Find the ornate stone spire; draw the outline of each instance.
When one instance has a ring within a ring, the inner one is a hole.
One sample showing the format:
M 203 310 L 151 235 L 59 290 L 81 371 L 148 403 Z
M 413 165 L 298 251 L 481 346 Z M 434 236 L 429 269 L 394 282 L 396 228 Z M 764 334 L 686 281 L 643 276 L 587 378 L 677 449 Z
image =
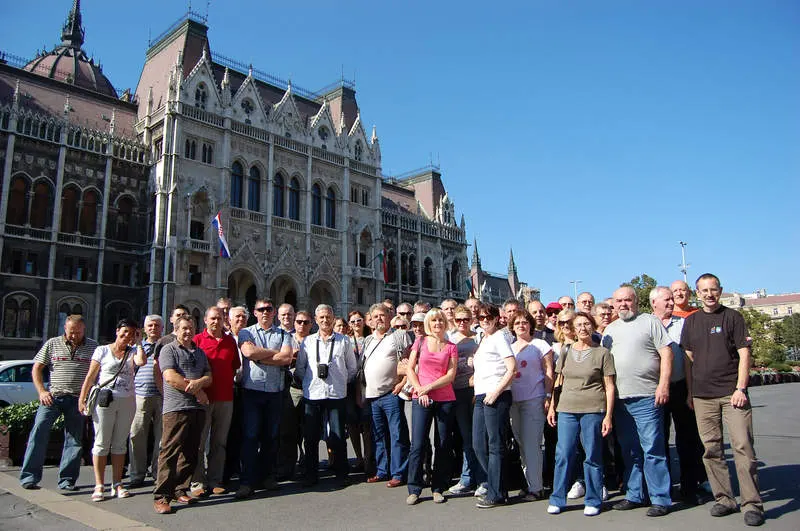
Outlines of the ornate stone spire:
M 378 138 L 375 125 L 373 125 L 371 139 L 371 143 L 374 144 L 377 142 L 378 142 Z
M 517 269 L 515 263 L 513 253 L 513 248 L 510 251 L 510 259 L 508 269 L 508 279 L 509 285 L 511 292 L 511 297 L 517 297 L 519 292 L 520 284 L 517 273 Z
M 478 251 L 476 238 L 474 238 L 473 251 L 472 263 L 472 267 L 478 269 L 478 271 L 481 267 L 481 265 Z
M 84 42 L 85 31 L 82 26 L 82 19 L 80 9 L 80 0 L 74 0 L 66 21 L 62 29 L 62 44 L 74 48 L 80 48 Z

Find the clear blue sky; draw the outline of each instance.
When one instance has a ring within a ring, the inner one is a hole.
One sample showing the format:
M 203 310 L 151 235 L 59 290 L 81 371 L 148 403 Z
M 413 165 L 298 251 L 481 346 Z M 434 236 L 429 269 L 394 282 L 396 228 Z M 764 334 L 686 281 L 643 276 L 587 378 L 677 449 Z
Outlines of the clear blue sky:
M 800 4 L 791 0 L 570 1 L 468 2 L 407 0 L 403 2 L 310 0 L 293 4 L 257 1 L 217 0 L 209 8 L 211 49 L 313 90 L 345 76 L 356 79 L 358 99 L 366 125 L 376 124 L 381 141 L 384 173 L 397 174 L 439 160 L 445 183 L 459 214 L 466 213 L 469 242 L 476 236 L 484 268 L 505 273 L 512 244 L 521 279 L 542 289 L 543 300 L 571 292 L 570 280 L 582 279 L 581 287 L 606 297 L 618 284 L 644 272 L 665 283 L 679 277 L 680 240 L 686 240 L 691 279 L 708 270 L 719 274 L 727 290 L 799 291 L 800 233 Z M 82 1 L 87 50 L 100 60 L 117 90 L 136 86 L 150 31 L 157 36 L 186 10 L 186 2 L 141 0 L 124 9 L 119 2 Z M 0 48 L 25 57 L 56 42 L 71 1 L 2 2 Z M 194 10 L 205 11 L 206 3 L 194 0 Z

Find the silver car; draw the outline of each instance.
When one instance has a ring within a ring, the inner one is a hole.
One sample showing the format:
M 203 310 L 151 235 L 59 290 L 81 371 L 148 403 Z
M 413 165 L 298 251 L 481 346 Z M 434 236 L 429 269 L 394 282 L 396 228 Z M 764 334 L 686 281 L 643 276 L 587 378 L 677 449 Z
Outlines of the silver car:
M 34 400 L 38 400 L 38 394 L 34 385 L 32 375 L 34 361 L 30 360 L 9 360 L 5 361 L 0 361 L 0 408 L 12 404 L 26 403 Z M 45 370 L 44 378 L 46 388 L 49 380 L 49 372 Z

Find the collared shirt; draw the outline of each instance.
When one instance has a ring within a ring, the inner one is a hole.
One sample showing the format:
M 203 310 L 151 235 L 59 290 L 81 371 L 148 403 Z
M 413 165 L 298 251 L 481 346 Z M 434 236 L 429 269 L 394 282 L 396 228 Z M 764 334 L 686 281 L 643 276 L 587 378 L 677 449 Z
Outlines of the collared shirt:
M 685 379 L 685 351 L 680 345 L 681 336 L 685 320 L 673 314 L 670 318 L 670 321 L 665 325 L 669 338 L 673 341 L 670 345 L 673 352 L 673 356 L 672 371 L 670 379 L 670 383 L 675 383 Z
M 397 365 L 399 360 L 407 357 L 409 348 L 411 344 L 408 340 L 408 335 L 404 333 L 388 332 L 381 338 L 377 338 L 374 333 L 366 338 L 363 347 L 363 366 L 366 383 L 365 398 L 379 398 L 392 390 L 398 380 L 397 371 Z
M 154 376 L 154 367 L 155 359 L 153 355 L 156 344 L 143 339 L 142 344 L 146 357 L 146 361 L 145 365 L 138 367 L 134 381 L 136 396 L 149 397 L 160 396 L 160 393 L 155 383 Z
M 264 364 L 256 361 L 249 360 L 243 365 L 242 378 L 243 388 L 266 392 L 278 392 L 283 391 L 285 382 L 284 367 Z M 273 326 L 266 330 L 258 324 L 240 330 L 238 340 L 240 348 L 244 343 L 249 342 L 258 347 L 268 349 L 279 350 L 285 345 L 292 348 L 292 336 L 277 326 Z
M 82 344 L 75 346 L 68 343 L 65 336 L 61 335 L 50 339 L 45 343 L 35 357 L 34 362 L 47 366 L 50 373 L 50 383 L 49 390 L 54 395 L 79 395 L 84 381 L 89 369 L 91 360 L 98 343 L 94 339 L 85 338 Z
M 296 364 L 295 378 L 302 380 L 303 394 L 304 398 L 312 400 L 331 399 L 340 399 L 347 397 L 347 384 L 355 375 L 357 371 L 357 365 L 352 343 L 350 338 L 341 334 L 333 333 L 326 342 L 318 333 L 306 337 L 300 347 Z M 318 364 L 328 364 L 328 377 L 324 379 L 319 378 Z
M 207 328 L 202 333 L 195 335 L 194 340 L 198 347 L 204 351 L 208 360 L 212 374 L 212 385 L 205 389 L 210 402 L 224 402 L 233 400 L 233 387 L 235 371 L 241 366 L 236 340 L 229 334 L 225 333 L 218 339 L 209 333 Z
M 546 341 L 550 345 L 556 342 L 555 335 L 553 330 L 545 326 L 546 327 L 542 330 L 533 329 L 532 334 L 533 338 L 540 339 Z
M 204 352 L 193 343 L 188 348 L 183 346 L 176 340 L 162 347 L 159 357 L 159 366 L 162 372 L 170 369 L 174 370 L 181 376 L 190 380 L 198 379 L 210 372 L 210 367 Z M 165 381 L 164 386 L 164 395 L 162 413 L 194 409 L 202 409 L 206 406 L 201 405 L 193 394 L 177 389 Z

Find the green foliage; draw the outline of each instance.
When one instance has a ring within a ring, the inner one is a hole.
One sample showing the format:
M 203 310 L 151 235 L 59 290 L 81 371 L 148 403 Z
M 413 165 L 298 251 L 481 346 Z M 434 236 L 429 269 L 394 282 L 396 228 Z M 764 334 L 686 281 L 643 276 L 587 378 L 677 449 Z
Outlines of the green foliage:
M 769 368 L 774 370 L 778 372 L 792 372 L 792 367 L 785 363 L 772 361 L 768 365 Z
M 752 353 L 756 365 L 763 366 L 772 366 L 773 363 L 783 363 L 786 358 L 786 348 L 777 341 L 776 342 L 775 324 L 768 315 L 751 308 L 746 308 L 741 311 L 746 323 L 752 342 Z
M 657 281 L 653 278 L 646 274 L 642 274 L 642 275 L 634 277 L 631 281 L 621 284 L 620 287 L 627 286 L 633 287 L 638 297 L 638 313 L 650 313 L 651 309 L 649 301 L 649 295 L 651 290 L 657 286 Z
M 800 348 L 800 314 L 794 314 L 785 318 L 776 323 L 775 330 L 776 340 L 788 348 L 796 350 Z
M 800 361 L 799 361 L 791 360 L 793 361 L 788 361 L 785 363 L 791 367 L 796 367 L 800 366 Z
M 5 426 L 11 433 L 15 433 L 29 431 L 32 427 L 39 405 L 39 401 L 30 401 L 32 402 L 21 404 L 13 404 L 0 409 L 0 426 Z M 63 429 L 64 421 L 63 415 L 60 415 L 51 428 L 53 430 L 58 430 Z

